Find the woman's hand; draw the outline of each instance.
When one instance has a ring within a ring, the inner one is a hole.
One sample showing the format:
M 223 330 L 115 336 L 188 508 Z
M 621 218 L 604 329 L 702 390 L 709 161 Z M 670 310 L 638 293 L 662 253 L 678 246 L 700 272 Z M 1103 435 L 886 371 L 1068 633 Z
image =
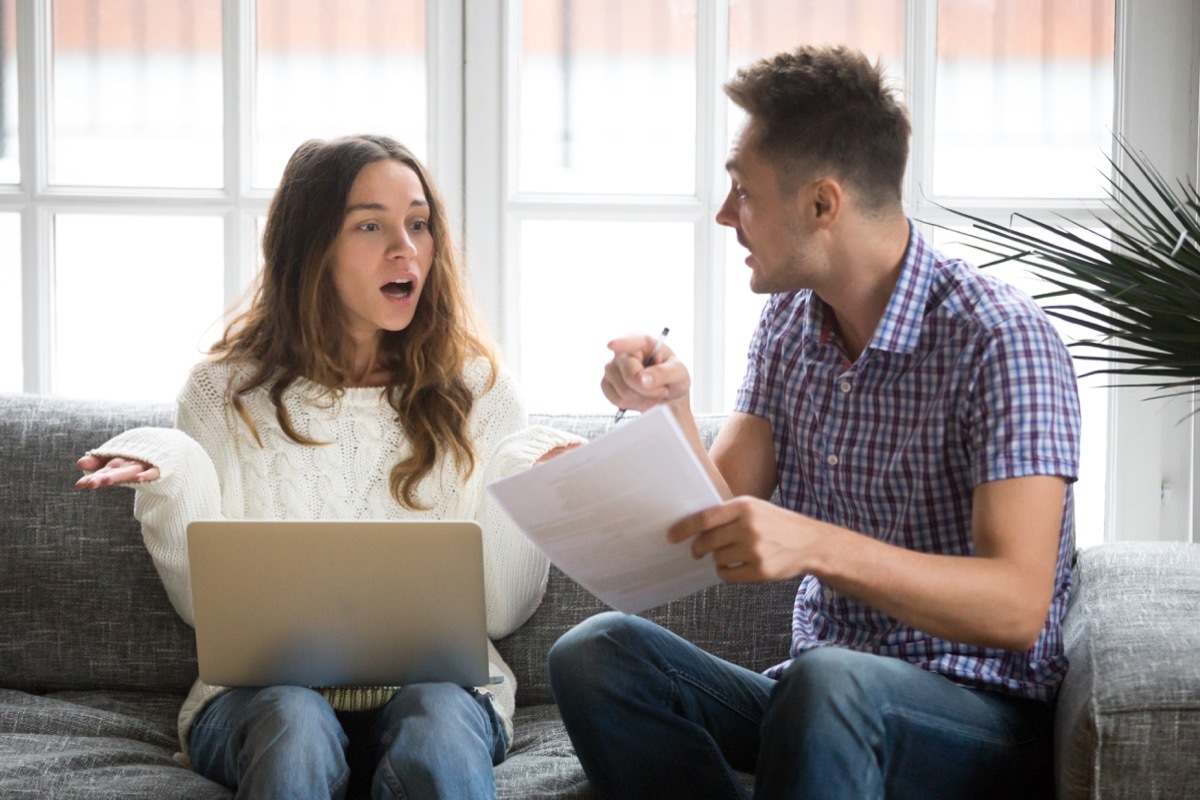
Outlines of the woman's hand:
M 92 455 L 85 455 L 77 461 L 77 466 L 82 470 L 89 473 L 78 480 L 75 485 L 77 489 L 92 489 L 128 483 L 141 483 L 156 480 L 160 477 L 158 467 L 139 461 L 117 457 L 108 458 Z
M 570 450 L 574 449 L 585 444 L 581 442 L 576 442 L 570 444 L 554 448 L 544 454 L 534 462 L 535 466 L 548 461 Z

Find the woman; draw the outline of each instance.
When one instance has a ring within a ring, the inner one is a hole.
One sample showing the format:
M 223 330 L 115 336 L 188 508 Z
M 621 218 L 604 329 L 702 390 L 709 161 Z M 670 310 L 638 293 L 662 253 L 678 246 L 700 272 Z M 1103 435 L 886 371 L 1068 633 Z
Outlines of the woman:
M 185 532 L 188 521 L 204 518 L 475 518 L 483 527 L 489 636 L 499 639 L 532 615 L 544 590 L 549 565 L 490 499 L 483 487 L 579 442 L 548 428 L 529 428 L 516 388 L 473 319 L 443 206 L 422 164 L 398 142 L 379 136 L 353 136 L 329 142 L 307 141 L 291 157 L 270 208 L 264 235 L 265 264 L 251 303 L 192 372 L 178 399 L 174 429 L 134 428 L 81 457 L 80 489 L 125 484 L 136 487 L 135 514 L 175 609 L 191 625 L 192 613 Z M 351 781 L 376 797 L 494 797 L 493 766 L 503 760 L 510 737 L 515 684 L 512 672 L 489 644 L 493 684 L 473 690 L 438 683 L 353 693 L 282 687 L 224 689 L 197 682 L 179 713 L 182 748 L 197 771 L 250 797 L 342 797 Z

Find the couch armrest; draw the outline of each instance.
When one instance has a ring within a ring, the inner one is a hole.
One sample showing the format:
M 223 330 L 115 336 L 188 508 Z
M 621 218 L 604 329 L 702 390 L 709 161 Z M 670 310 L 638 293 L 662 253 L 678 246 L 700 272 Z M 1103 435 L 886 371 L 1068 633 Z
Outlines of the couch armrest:
M 1200 797 L 1200 622 L 1200 544 L 1153 542 L 1111 543 L 1077 552 L 1073 591 L 1064 626 L 1064 643 L 1070 667 L 1058 694 L 1055 739 L 1058 800 L 1090 800 Z

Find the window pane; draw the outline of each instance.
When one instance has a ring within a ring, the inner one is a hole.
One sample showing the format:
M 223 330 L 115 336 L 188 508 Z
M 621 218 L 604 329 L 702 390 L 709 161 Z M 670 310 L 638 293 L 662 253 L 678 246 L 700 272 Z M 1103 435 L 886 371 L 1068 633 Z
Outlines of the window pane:
M 934 166 L 934 189 L 938 195 L 1052 198 L 1093 198 L 1103 196 L 1104 185 L 1100 176 L 1109 170 L 1105 156 L 1111 149 L 1114 59 L 1114 0 L 940 0 L 938 7 L 938 50 Z
M 616 336 L 640 332 L 656 334 L 665 326 L 670 328 L 670 348 L 688 363 L 692 364 L 694 320 L 693 280 L 694 226 L 684 223 L 597 221 L 525 221 L 521 227 L 520 343 L 522 383 L 529 410 L 602 411 L 612 410 L 599 388 L 604 366 L 612 355 L 605 344 Z
M 1081 451 L 1079 479 L 1075 486 L 1076 546 L 1085 547 L 1103 543 L 1105 522 L 1105 493 L 1108 429 L 1108 400 L 1112 376 L 1092 375 L 1079 378 L 1079 395 L 1081 410 Z M 963 258 L 971 263 L 982 266 L 996 258 L 974 248 L 968 235 L 937 228 L 933 236 L 934 246 L 946 254 Z M 1008 282 L 1033 296 L 1051 289 L 1050 285 L 1034 275 L 1021 265 L 1011 262 L 985 267 L 986 272 Z M 1069 343 L 1094 338 L 1088 330 L 1051 318 L 1064 341 Z M 1077 375 L 1096 369 L 1096 363 L 1075 361 Z M 1108 231 L 1100 228 L 1099 232 L 1107 237 Z M 1059 298 L 1052 302 L 1061 303 L 1063 299 Z
M 0 0 L 0 183 L 15 183 L 19 181 L 17 84 L 16 57 L 17 40 L 15 22 L 15 2 L 4 2 Z
M 526 0 L 523 4 L 523 36 L 520 66 L 519 151 L 518 187 L 523 192 L 635 193 L 692 194 L 695 186 L 696 0 Z
M 802 44 L 817 45 L 844 44 L 859 49 L 870 58 L 881 60 L 895 81 L 903 78 L 906 20 L 906 0 L 849 0 L 833 3 L 822 0 L 729 0 L 729 51 L 730 74 L 750 62 L 777 52 L 791 50 Z
M 287 160 L 298 145 L 309 138 L 327 138 L 360 133 L 384 134 L 399 139 L 423 160 L 427 160 L 426 17 L 424 0 L 257 0 L 256 116 L 253 185 L 268 188 L 276 186 Z
M 218 217 L 135 216 L 60 214 L 55 219 L 55 324 L 56 361 L 53 385 L 57 394 L 108 399 L 174 400 L 189 370 L 221 331 L 224 304 L 222 220 Z
M 163 187 L 219 187 L 223 183 L 221 20 L 221 0 L 53 0 L 53 182 L 60 184 Z
M 852 0 L 831 4 L 824 0 L 729 0 L 729 75 L 752 62 L 779 52 L 792 50 L 801 44 L 820 45 L 844 44 L 861 50 L 867 57 L 881 62 L 892 84 L 898 89 L 903 89 L 906 18 L 906 0 Z M 731 140 L 743 121 L 744 113 L 729 101 L 726 137 Z
M 23 336 L 20 216 L 14 213 L 0 214 L 0 392 L 20 392 L 23 387 Z

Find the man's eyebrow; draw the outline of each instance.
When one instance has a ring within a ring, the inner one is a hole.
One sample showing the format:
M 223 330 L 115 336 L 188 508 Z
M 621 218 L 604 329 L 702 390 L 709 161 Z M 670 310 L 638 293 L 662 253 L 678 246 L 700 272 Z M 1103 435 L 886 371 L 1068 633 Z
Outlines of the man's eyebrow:
M 365 202 L 347 206 L 345 210 L 346 215 L 359 211 L 372 211 L 379 212 L 386 211 L 388 208 L 385 204 L 376 202 Z M 423 199 L 414 199 L 410 204 L 409 208 L 418 207 L 428 207 L 428 202 Z

